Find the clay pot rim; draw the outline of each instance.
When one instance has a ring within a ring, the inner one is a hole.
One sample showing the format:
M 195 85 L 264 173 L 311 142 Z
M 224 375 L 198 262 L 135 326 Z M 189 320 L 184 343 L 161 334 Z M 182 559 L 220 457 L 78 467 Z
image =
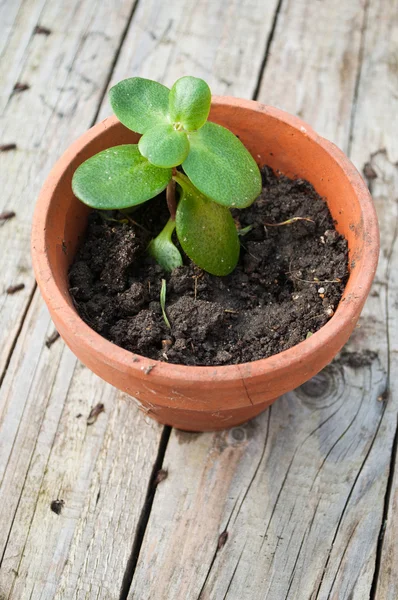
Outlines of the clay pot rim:
M 337 146 L 320 136 L 303 120 L 282 110 L 253 101 L 224 96 L 213 96 L 211 105 L 225 105 L 264 113 L 292 127 L 301 135 L 305 135 L 325 150 L 340 167 L 355 189 L 361 207 L 364 243 L 363 255 L 359 266 L 352 270 L 350 276 L 360 283 L 359 293 L 344 296 L 333 316 L 322 328 L 307 339 L 288 349 L 270 357 L 247 363 L 222 366 L 188 366 L 157 361 L 128 351 L 107 340 L 90 328 L 67 302 L 55 282 L 46 251 L 45 231 L 48 212 L 56 185 L 74 157 L 84 146 L 104 130 L 115 125 L 118 121 L 115 116 L 109 117 L 88 130 L 71 145 L 53 167 L 39 196 L 34 215 L 32 231 L 32 258 L 35 275 L 51 311 L 62 312 L 62 320 L 75 331 L 86 351 L 96 354 L 105 363 L 124 371 L 129 371 L 139 378 L 147 377 L 147 367 L 156 367 L 156 378 L 176 384 L 178 380 L 214 384 L 221 381 L 226 382 L 242 381 L 245 377 L 263 377 L 272 373 L 274 377 L 287 368 L 302 364 L 304 369 L 306 360 L 353 321 L 356 317 L 371 286 L 378 262 L 379 234 L 376 212 L 368 189 L 359 173 L 351 162 Z

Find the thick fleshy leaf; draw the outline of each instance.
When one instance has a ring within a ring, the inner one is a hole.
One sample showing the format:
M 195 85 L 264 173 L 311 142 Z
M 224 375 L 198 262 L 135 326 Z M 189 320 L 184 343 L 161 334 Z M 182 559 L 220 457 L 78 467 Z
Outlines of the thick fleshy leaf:
M 80 165 L 74 173 L 72 181 L 72 188 L 75 195 L 83 202 L 92 208 L 109 210 L 127 208 L 144 202 L 152 198 L 165 189 L 172 175 L 172 170 L 160 168 L 153 165 L 140 153 L 137 145 L 122 145 L 107 149 L 93 156 Z
M 208 121 L 199 131 L 189 134 L 190 150 L 189 155 L 182 165 L 185 172 L 194 185 L 202 193 L 216 202 L 225 206 L 241 208 L 249 206 L 261 192 L 261 177 L 259 169 L 255 161 L 246 148 L 232 132 L 221 126 Z
M 240 244 L 235 224 L 230 212 L 227 208 L 213 202 L 196 191 L 190 183 L 184 176 L 178 175 L 177 180 L 182 189 L 181 197 L 177 207 L 176 220 L 177 235 L 182 248 L 195 264 L 211 274 L 221 276 L 228 275 L 236 266 L 239 258 Z
M 165 168 L 179 165 L 187 158 L 189 151 L 189 143 L 187 134 L 182 131 L 176 131 L 171 124 L 162 123 L 155 126 L 147 131 L 141 138 L 138 145 L 140 152 L 144 156 L 154 165 Z
M 181 255 L 179 251 L 172 241 L 172 235 L 176 226 L 176 222 L 170 219 L 169 220 L 166 225 L 159 235 L 151 241 L 148 248 L 148 252 L 152 255 L 160 266 L 166 271 L 171 271 L 175 268 L 183 265 L 183 263 Z
M 152 127 L 157 123 L 164 123 L 168 122 L 168 112 L 169 90 L 168 88 L 157 82 L 143 78 L 136 77 L 123 80 L 111 88 L 109 92 L 109 97 L 111 106 L 115 114 L 123 125 L 138 133 L 143 133 Z
M 211 102 L 211 92 L 209 87 L 204 80 L 190 76 L 185 76 L 176 81 L 170 90 L 169 101 L 170 118 L 174 122 L 180 123 L 186 131 L 196 130 L 203 126 L 207 119 L 209 114 Z

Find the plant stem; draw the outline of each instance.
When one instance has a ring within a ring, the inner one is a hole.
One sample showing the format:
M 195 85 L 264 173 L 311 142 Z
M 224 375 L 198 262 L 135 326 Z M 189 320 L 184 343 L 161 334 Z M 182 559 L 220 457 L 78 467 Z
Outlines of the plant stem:
M 187 192 L 193 193 L 197 195 L 202 196 L 202 195 L 193 185 L 189 179 L 186 175 L 180 172 L 173 168 L 173 173 L 172 178 L 169 183 L 166 189 L 166 198 L 171 220 L 174 221 L 176 216 L 177 205 L 176 196 L 176 184 L 179 184 L 180 187 Z
M 170 217 L 175 222 L 177 205 L 176 202 L 176 182 L 172 178 L 168 184 L 166 191 L 166 197 L 168 209 L 169 209 Z
M 197 193 L 199 194 L 200 193 L 193 185 L 185 174 L 175 170 L 175 173 L 173 170 L 173 180 L 177 183 L 183 188 L 187 190 L 188 189 L 192 190 Z
M 183 265 L 181 254 L 172 241 L 172 236 L 176 226 L 176 222 L 170 217 L 163 229 L 150 243 L 148 247 L 148 251 L 155 259 L 165 271 L 171 271 L 175 268 Z

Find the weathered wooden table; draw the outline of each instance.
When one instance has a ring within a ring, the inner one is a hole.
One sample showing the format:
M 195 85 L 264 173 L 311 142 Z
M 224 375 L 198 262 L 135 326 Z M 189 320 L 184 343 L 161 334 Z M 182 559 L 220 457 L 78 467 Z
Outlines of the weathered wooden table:
M 398 12 L 395 0 L 67 0 L 1 0 L 0 5 L 1 155 L 1 211 L 16 211 L 14 218 L 1 218 L 0 289 L 0 599 L 259 600 L 398 600 L 398 469 L 396 465 L 398 397 L 397 392 L 398 334 L 397 314 L 398 98 Z M 295 112 L 347 152 L 361 172 L 365 166 L 381 224 L 381 257 L 375 283 L 357 330 L 342 355 L 310 382 L 276 402 L 269 410 L 246 426 L 215 434 L 186 434 L 156 425 L 126 396 L 109 387 L 80 364 L 60 340 L 51 339 L 54 329 L 34 283 L 29 254 L 30 223 L 38 190 L 54 162 L 74 139 L 110 112 L 107 97 L 108 86 L 127 76 L 146 76 L 169 84 L 185 73 L 206 78 L 214 93 L 253 98 Z M 105 409 L 91 426 L 86 423 L 90 410 L 101 402 Z M 6 289 L 21 284 L 25 287 L 11 294 Z

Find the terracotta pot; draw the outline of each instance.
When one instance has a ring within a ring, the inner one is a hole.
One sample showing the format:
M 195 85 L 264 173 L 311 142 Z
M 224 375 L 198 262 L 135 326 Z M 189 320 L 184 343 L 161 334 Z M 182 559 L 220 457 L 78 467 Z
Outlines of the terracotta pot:
M 343 298 L 330 321 L 311 337 L 292 348 L 266 359 L 238 365 L 211 367 L 189 367 L 158 362 L 126 351 L 103 338 L 82 321 L 75 309 L 68 290 L 68 269 L 86 227 L 88 210 L 71 192 L 71 178 L 78 165 L 92 155 L 108 147 L 125 143 L 136 143 L 139 137 L 121 125 L 115 117 L 106 119 L 81 136 L 65 153 L 52 170 L 41 192 L 34 216 L 32 242 L 33 264 L 38 283 L 57 329 L 66 343 L 80 360 L 99 376 L 131 396 L 141 410 L 160 422 L 186 430 L 201 431 L 222 429 L 240 424 L 260 413 L 281 395 L 297 387 L 313 376 L 332 360 L 348 339 L 357 321 L 370 288 L 377 264 L 379 247 L 377 218 L 367 187 L 352 164 L 336 146 L 317 135 L 306 123 L 280 110 L 254 102 L 225 97 L 214 97 L 210 119 L 231 129 L 249 149 L 260 165 L 267 164 L 289 176 L 304 178 L 310 181 L 320 195 L 325 197 L 338 229 L 349 240 L 350 274 Z

